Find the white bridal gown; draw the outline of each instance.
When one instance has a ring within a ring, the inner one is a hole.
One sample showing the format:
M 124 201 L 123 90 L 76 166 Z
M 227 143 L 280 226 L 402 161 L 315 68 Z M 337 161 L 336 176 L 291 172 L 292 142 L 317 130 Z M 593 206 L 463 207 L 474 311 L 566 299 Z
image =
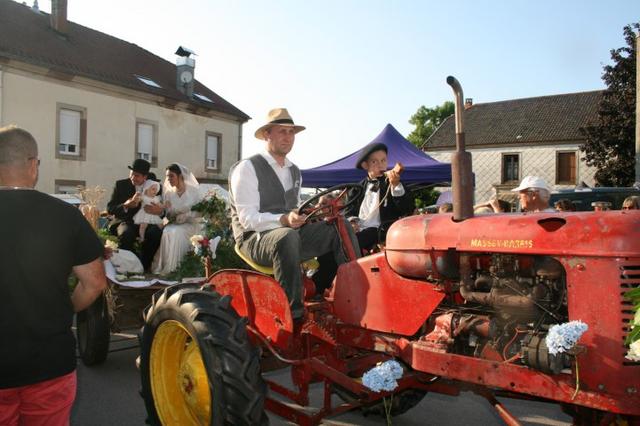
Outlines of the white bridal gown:
M 175 188 L 163 194 L 164 202 L 169 202 L 170 206 L 167 210 L 167 216 L 171 217 L 177 216 L 176 222 L 171 223 L 164 227 L 159 248 L 155 255 L 151 270 L 155 274 L 165 275 L 175 270 L 187 252 L 192 249 L 190 241 L 190 237 L 201 232 L 202 228 L 202 222 L 197 213 L 191 211 L 191 207 L 200 201 L 201 197 L 197 187 L 190 186 L 186 186 L 186 190 L 182 195 L 178 195 Z

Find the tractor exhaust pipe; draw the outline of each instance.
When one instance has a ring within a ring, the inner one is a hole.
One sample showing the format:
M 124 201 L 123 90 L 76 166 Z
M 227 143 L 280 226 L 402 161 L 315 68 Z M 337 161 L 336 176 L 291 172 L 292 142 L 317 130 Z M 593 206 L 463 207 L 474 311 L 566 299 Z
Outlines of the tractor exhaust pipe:
M 453 89 L 455 96 L 455 116 L 456 144 L 456 150 L 451 157 L 452 177 L 453 219 L 456 221 L 461 221 L 473 217 L 473 187 L 472 158 L 470 153 L 466 152 L 465 147 L 465 136 L 463 126 L 463 91 L 460 84 L 456 78 L 452 76 L 447 76 L 447 82 Z

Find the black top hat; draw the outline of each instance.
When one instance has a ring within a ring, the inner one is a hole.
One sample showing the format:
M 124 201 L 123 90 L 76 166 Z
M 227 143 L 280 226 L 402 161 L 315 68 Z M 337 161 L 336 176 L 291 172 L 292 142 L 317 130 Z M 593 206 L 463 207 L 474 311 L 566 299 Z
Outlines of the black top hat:
M 361 163 L 364 161 L 367 161 L 368 157 L 373 153 L 381 150 L 388 154 L 388 147 L 383 143 L 373 143 L 366 146 L 362 149 L 360 153 L 356 162 L 356 166 L 358 169 L 362 169 Z
M 128 166 L 129 169 L 135 172 L 140 173 L 144 175 L 148 175 L 149 173 L 150 167 L 150 163 L 147 161 L 143 159 L 137 159 L 133 162 L 132 166 Z

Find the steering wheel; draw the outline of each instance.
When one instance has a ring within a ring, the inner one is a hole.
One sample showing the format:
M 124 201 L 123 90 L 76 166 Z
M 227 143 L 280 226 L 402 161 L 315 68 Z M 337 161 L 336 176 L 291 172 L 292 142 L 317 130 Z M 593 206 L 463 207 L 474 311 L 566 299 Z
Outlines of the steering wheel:
M 351 183 L 346 184 L 342 184 L 331 187 L 318 193 L 304 202 L 297 210 L 298 214 L 306 214 L 307 216 L 305 223 L 322 219 L 336 215 L 340 211 L 345 209 L 355 203 L 363 191 L 363 187 L 359 184 Z M 331 198 L 319 205 L 320 198 L 331 194 Z M 347 201 L 343 202 L 344 197 L 348 197 Z M 339 193 L 334 196 L 337 191 Z

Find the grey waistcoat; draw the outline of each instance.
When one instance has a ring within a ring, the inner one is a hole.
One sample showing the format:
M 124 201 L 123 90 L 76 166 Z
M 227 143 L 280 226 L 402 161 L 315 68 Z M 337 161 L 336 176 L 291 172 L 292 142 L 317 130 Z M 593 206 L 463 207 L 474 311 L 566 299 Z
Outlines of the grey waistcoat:
M 264 213 L 283 214 L 292 210 L 297 207 L 298 199 L 298 193 L 301 181 L 301 176 L 299 168 L 293 164 L 290 169 L 293 185 L 291 189 L 285 191 L 278 177 L 272 168 L 262 155 L 257 154 L 247 159 L 252 163 L 258 180 L 259 206 L 259 212 Z M 233 234 L 237 244 L 241 244 L 246 234 L 254 230 L 245 229 L 240 223 L 236 208 L 233 200 L 231 204 Z M 232 166 L 229 175 L 230 177 L 238 163 Z M 234 200 L 233 193 L 231 199 Z M 231 190 L 231 183 L 229 187 Z

